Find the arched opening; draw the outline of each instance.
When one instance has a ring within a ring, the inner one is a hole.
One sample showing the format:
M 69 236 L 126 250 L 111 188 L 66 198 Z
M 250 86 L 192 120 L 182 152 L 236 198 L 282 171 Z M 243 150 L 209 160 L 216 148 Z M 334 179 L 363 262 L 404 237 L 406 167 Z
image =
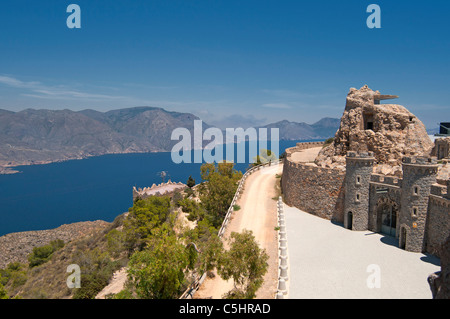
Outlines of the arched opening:
M 398 211 L 398 207 L 394 201 L 385 199 L 381 199 L 377 205 L 377 222 L 378 226 L 377 228 L 381 233 L 389 236 L 396 237 L 397 233 Z
M 402 249 L 406 249 L 406 243 L 407 231 L 405 227 L 401 227 L 399 242 L 399 247 Z
M 353 214 L 352 212 L 348 212 L 347 215 L 347 229 L 348 229 L 352 230 L 353 220 Z

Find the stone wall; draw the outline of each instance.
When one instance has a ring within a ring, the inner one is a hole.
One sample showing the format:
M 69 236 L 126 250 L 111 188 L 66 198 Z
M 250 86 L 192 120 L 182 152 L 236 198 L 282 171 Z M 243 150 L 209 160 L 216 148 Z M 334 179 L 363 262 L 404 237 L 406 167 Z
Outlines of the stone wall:
M 439 255 L 439 251 L 442 244 L 450 234 L 450 199 L 432 194 L 430 196 L 428 208 L 428 216 L 426 234 L 426 251 L 434 255 Z
M 281 185 L 285 203 L 317 216 L 340 223 L 345 227 L 357 230 L 370 230 L 376 232 L 381 232 L 382 214 L 386 207 L 396 212 L 397 219 L 396 228 L 396 236 L 399 240 L 399 246 L 408 251 L 430 253 L 439 257 L 439 248 L 450 234 L 450 181 L 446 181 L 446 186 L 436 183 L 437 165 L 435 159 L 420 157 L 405 157 L 403 161 L 403 178 L 372 173 L 373 158 L 370 153 L 354 154 L 350 152 L 347 158 L 349 162 L 345 171 L 338 169 L 324 168 L 311 163 L 297 163 L 293 161 L 291 155 L 299 150 L 306 149 L 308 145 L 300 145 L 286 150 Z M 345 214 L 352 211 L 352 219 Z M 349 220 L 352 220 L 352 225 L 347 225 Z
M 432 155 L 437 157 L 438 160 L 445 158 L 450 158 L 450 137 L 446 137 L 444 138 L 437 138 L 435 142 L 435 146 L 432 151 Z
M 450 299 L 450 235 L 440 247 L 441 271 L 438 272 L 431 275 L 428 279 L 432 293 L 434 299 Z
M 180 182 L 176 183 L 169 180 L 167 183 L 162 183 L 158 185 L 154 184 L 150 187 L 140 188 L 133 187 L 133 202 L 138 198 L 144 199 L 153 196 L 169 196 L 173 195 L 176 191 L 180 191 L 187 187 L 186 185 Z
M 314 165 L 303 163 L 294 163 L 290 161 L 290 157 L 288 155 L 284 161 L 281 185 L 285 203 L 298 208 L 314 215 L 341 223 L 343 223 L 344 187 L 345 171 L 323 168 L 318 167 Z
M 301 142 L 296 144 L 295 150 L 298 151 L 313 148 L 320 147 L 324 145 L 324 142 L 322 141 L 320 142 Z

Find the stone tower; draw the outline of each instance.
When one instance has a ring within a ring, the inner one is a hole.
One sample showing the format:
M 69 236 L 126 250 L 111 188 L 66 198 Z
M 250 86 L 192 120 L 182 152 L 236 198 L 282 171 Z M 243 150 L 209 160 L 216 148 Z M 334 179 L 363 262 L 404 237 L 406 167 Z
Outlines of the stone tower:
M 369 184 L 375 160 L 373 152 L 366 152 L 360 153 L 352 152 L 348 152 L 346 159 L 345 195 L 344 210 L 344 227 L 352 230 L 361 231 L 368 229 L 369 213 Z
M 407 251 L 420 252 L 424 252 L 424 243 L 429 197 L 432 184 L 436 183 L 436 178 L 438 167 L 436 160 L 428 157 L 404 157 L 402 165 L 403 173 L 403 178 L 400 210 L 399 223 L 399 246 Z

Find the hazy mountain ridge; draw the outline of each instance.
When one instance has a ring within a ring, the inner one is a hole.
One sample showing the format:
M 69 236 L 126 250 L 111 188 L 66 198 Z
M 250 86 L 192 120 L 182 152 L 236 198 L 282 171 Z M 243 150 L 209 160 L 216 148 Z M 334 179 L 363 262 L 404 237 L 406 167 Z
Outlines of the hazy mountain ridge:
M 282 140 L 300 140 L 321 139 L 325 139 L 334 136 L 340 124 L 340 119 L 332 118 L 324 118 L 313 124 L 309 124 L 302 122 L 292 122 L 285 120 L 270 124 L 264 126 L 264 128 L 279 128 L 279 138 Z
M 169 151 L 178 141 L 171 141 L 172 131 L 176 128 L 188 128 L 193 139 L 194 120 L 199 120 L 198 116 L 188 113 L 172 112 L 156 107 L 135 107 L 102 112 L 88 109 L 80 111 L 62 110 L 28 109 L 18 112 L 14 112 L 0 109 L 0 173 L 3 167 L 44 163 L 74 159 L 78 159 L 107 154 Z M 280 139 L 288 140 L 315 139 L 322 139 L 333 136 L 339 126 L 339 120 L 326 118 L 311 125 L 304 123 L 282 121 L 264 126 L 268 128 L 276 127 L 280 128 Z M 210 127 L 207 123 L 203 123 L 203 129 Z

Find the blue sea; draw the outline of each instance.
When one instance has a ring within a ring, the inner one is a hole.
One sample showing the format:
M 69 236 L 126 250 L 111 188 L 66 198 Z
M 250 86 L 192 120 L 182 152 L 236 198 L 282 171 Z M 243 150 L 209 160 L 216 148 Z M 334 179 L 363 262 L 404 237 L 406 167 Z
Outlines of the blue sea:
M 108 155 L 48 164 L 15 167 L 22 173 L 8 175 L 0 175 L 0 236 L 8 233 L 24 231 L 50 229 L 73 222 L 103 220 L 109 222 L 113 221 L 115 217 L 127 211 L 132 205 L 132 187 L 145 187 L 162 182 L 161 171 L 168 172 L 165 181 L 181 182 L 185 183 L 191 174 L 197 183 L 201 182 L 199 163 L 185 164 L 173 164 L 170 151 L 161 153 L 121 154 Z M 294 146 L 298 141 L 279 141 L 280 152 L 287 148 Z M 235 169 L 244 172 L 249 167 L 249 163 L 235 164 Z

